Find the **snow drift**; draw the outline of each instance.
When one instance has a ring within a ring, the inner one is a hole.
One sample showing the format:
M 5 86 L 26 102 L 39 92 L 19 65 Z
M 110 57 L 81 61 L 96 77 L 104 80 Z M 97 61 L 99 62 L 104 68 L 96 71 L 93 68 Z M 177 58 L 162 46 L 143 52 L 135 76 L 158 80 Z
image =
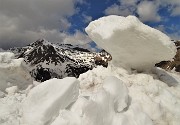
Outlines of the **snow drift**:
M 164 60 L 170 60 L 175 56 L 176 52 L 176 48 L 174 44 L 170 41 L 170 38 L 161 32 L 146 25 L 142 23 L 134 16 L 123 17 L 119 16 L 111 15 L 112 16 L 103 17 L 90 23 L 86 29 L 85 30 L 91 39 L 108 52 L 112 55 L 113 63 L 116 66 L 122 66 L 126 68 L 130 68 L 140 70 L 144 70 L 153 66 L 157 63 Z
M 10 52 L 0 52 L 0 89 L 1 91 L 5 91 L 6 88 L 13 86 L 17 86 L 20 90 L 24 89 L 29 86 L 28 85 L 32 84 L 32 79 L 28 72 L 23 68 L 22 63 L 23 59 L 14 59 L 14 54 Z

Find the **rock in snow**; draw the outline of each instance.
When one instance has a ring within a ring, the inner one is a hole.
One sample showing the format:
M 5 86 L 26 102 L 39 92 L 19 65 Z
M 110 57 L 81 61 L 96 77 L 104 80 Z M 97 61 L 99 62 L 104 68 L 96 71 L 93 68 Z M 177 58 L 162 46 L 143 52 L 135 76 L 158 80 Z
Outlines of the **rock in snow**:
M 85 29 L 90 38 L 100 46 L 112 55 L 113 63 L 116 66 L 122 66 L 126 68 L 130 68 L 135 69 L 142 71 L 142 70 L 146 70 L 153 66 L 158 62 L 172 59 L 175 55 L 176 53 L 176 49 L 175 45 L 171 42 L 170 38 L 161 32 L 146 25 L 140 22 L 137 17 L 133 16 L 124 17 L 112 15 L 111 16 L 103 17 L 90 23 L 86 29 Z
M 70 105 L 70 104 L 76 100 L 79 94 L 79 83 L 75 78 L 71 77 L 66 77 L 68 78 L 60 79 L 56 79 L 56 78 L 46 81 L 32 89 L 25 100 L 23 107 L 23 117 L 24 123 L 28 124 L 29 125 L 42 125 L 49 124 L 58 115 L 60 109 L 64 109 Z

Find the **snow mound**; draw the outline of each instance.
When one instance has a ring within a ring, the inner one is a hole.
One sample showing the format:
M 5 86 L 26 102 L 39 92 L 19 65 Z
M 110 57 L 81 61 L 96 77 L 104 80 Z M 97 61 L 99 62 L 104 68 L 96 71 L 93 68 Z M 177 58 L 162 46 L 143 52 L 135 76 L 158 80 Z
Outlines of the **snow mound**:
M 20 90 L 24 89 L 28 87 L 28 85 L 32 84 L 32 80 L 31 77 L 27 71 L 23 69 L 22 63 L 23 59 L 14 59 L 14 54 L 10 52 L 0 52 L 0 90 L 5 92 L 5 89 L 12 86 L 17 86 Z
M 21 94 L 17 93 L 13 95 L 5 95 L 5 97 L 1 98 L 0 99 L 0 125 L 20 125 L 21 121 L 22 111 L 22 101 L 25 97 L 25 94 Z
M 97 43 L 97 45 L 101 47 L 111 54 L 113 63 L 116 66 L 122 66 L 126 68 L 130 68 L 140 70 L 145 70 L 150 68 L 156 64 L 157 63 L 164 60 L 170 60 L 174 57 L 176 53 L 176 49 L 175 45 L 171 42 L 170 38 L 161 32 L 146 25 L 140 22 L 137 17 L 133 16 L 124 17 L 112 15 L 111 16 L 103 17 L 90 23 L 86 29 L 85 30 L 89 36 L 93 41 Z
M 35 87 L 24 91 L 30 91 L 28 95 L 20 93 L 16 93 L 18 87 L 14 86 L 6 89 L 7 93 L 0 92 L 0 96 L 3 95 L 0 99 L 0 124 L 5 125 L 33 125 L 31 124 L 40 125 L 179 125 L 180 121 L 180 79 L 179 74 L 169 73 L 158 68 L 153 72 L 140 73 L 134 72 L 131 74 L 122 68 L 116 67 L 110 65 L 108 68 L 98 67 L 83 74 L 81 74 L 79 79 L 80 83 L 80 89 L 79 87 L 78 82 L 75 78 L 55 79 L 49 80 L 40 84 L 38 83 L 34 83 Z M 163 77 L 168 76 L 167 79 Z
M 79 94 L 79 84 L 78 80 L 75 79 L 77 78 L 66 77 L 68 78 L 60 79 L 55 79 L 55 78 L 44 82 L 39 85 L 38 85 L 30 91 L 27 97 L 24 102 L 23 107 L 23 117 L 24 123 L 28 124 L 29 125 L 42 125 L 49 124 L 58 114 L 60 109 L 64 109 L 68 107 L 70 104 L 76 100 Z
M 128 90 L 126 86 L 124 85 L 122 81 L 117 78 L 113 76 L 109 77 L 107 77 L 104 82 L 103 84 L 103 88 L 108 92 L 111 94 L 115 104 L 113 105 L 117 106 L 114 108 L 117 108 L 116 111 L 119 112 L 123 110 L 123 109 L 127 107 L 128 101 Z
M 80 95 L 91 98 L 96 93 L 100 93 L 102 87 L 105 89 L 104 84 L 109 84 L 110 87 L 106 90 L 112 90 L 114 91 L 108 91 L 111 97 L 117 94 L 111 94 L 113 92 L 117 93 L 115 85 L 110 85 L 116 83 L 124 83 L 119 85 L 119 86 L 123 85 L 127 86 L 128 92 L 128 99 L 127 102 L 125 96 L 120 100 L 124 100 L 124 102 L 128 106 L 120 112 L 116 112 L 116 105 L 114 105 L 114 110 L 110 110 L 112 113 L 111 121 L 111 125 L 143 125 L 145 124 L 150 125 L 154 124 L 155 125 L 179 125 L 180 121 L 180 111 L 178 107 L 180 106 L 180 74 L 170 73 L 164 70 L 160 70 L 159 68 L 155 69 L 155 73 L 139 73 L 135 72 L 130 74 L 124 70 L 124 69 L 112 66 L 107 67 L 109 68 L 98 67 L 86 73 L 80 75 Z M 103 94 L 107 99 L 98 106 L 103 107 L 106 105 L 110 105 L 117 104 L 110 101 L 112 98 L 108 100 L 108 96 L 107 91 Z M 99 110 L 94 102 L 90 104 L 91 109 L 97 108 L 95 109 Z M 101 110 L 97 112 L 103 112 L 94 117 L 92 121 L 97 117 L 100 117 L 106 110 Z M 123 95 L 122 87 L 116 97 Z M 119 82 L 115 82 L 118 77 Z M 168 76 L 165 80 L 164 75 Z M 116 76 L 117 78 L 113 78 L 112 76 Z M 84 101 L 85 103 L 87 106 L 87 101 Z M 106 119 L 108 117 L 102 116 Z M 100 98 L 99 94 L 96 95 Z M 113 80 L 107 80 L 111 78 Z M 92 112 L 94 110 L 89 110 Z M 169 84 L 170 81 L 171 87 Z M 104 108 L 107 109 L 109 108 Z M 96 118 L 99 119 L 101 118 Z
M 61 110 L 58 117 L 53 121 L 51 125 L 81 125 L 81 119 L 76 113 L 66 110 Z
M 82 118 L 81 120 L 83 125 L 137 125 L 135 124 L 142 125 L 146 124 L 148 125 L 152 125 L 152 121 L 148 115 L 141 110 L 141 105 L 136 104 L 130 105 L 129 99 L 128 90 L 126 86 L 121 80 L 114 76 L 105 76 L 106 78 L 101 82 L 102 86 L 98 87 L 97 91 L 95 91 L 87 96 L 88 95 L 84 96 L 85 98 L 81 97 L 75 102 L 71 109 L 71 111 L 76 112 Z M 84 93 L 79 94 L 82 96 L 83 94 Z M 90 87 L 93 87 L 90 85 L 89 83 Z M 90 90 L 91 92 L 91 89 L 87 89 Z M 97 85 L 93 86 L 94 87 Z

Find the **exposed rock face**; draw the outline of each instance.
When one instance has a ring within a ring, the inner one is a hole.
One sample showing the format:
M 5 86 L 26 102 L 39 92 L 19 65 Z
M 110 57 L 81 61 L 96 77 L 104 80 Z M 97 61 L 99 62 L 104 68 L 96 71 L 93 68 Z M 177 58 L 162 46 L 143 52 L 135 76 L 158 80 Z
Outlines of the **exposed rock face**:
M 180 41 L 175 41 L 177 42 L 174 42 L 177 48 L 177 52 L 174 58 L 173 57 L 173 61 L 163 61 L 155 65 L 158 67 L 160 67 L 166 70 L 173 70 L 171 69 L 175 68 L 175 71 L 180 72 Z
M 58 44 L 53 44 L 45 40 L 37 40 L 37 41 L 25 47 L 19 48 L 15 48 L 9 49 L 16 54 L 16 58 L 24 58 L 23 66 L 28 69 L 32 77 L 36 80 L 41 82 L 47 80 L 51 78 L 63 78 L 69 76 L 78 77 L 80 74 L 85 72 L 99 65 L 106 67 L 108 66 L 108 61 L 112 60 L 111 55 L 104 51 L 98 53 L 94 52 L 90 52 L 89 50 L 67 44 L 63 44 L 57 45 Z

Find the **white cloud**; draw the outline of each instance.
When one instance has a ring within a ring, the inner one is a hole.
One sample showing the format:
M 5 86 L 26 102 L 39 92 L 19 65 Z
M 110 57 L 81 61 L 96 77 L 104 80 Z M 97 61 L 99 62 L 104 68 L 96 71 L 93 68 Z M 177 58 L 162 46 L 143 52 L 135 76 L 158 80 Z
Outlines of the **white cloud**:
M 155 27 L 153 28 L 155 28 L 166 34 L 168 36 L 173 40 L 180 40 L 180 32 L 178 28 L 174 25 L 168 26 L 163 25 L 159 25 Z M 169 33 L 167 32 L 167 30 L 173 31 L 175 32 Z
M 66 44 L 79 45 L 77 44 L 82 45 L 89 44 L 92 40 L 84 33 L 80 32 L 82 31 L 76 30 L 75 34 L 70 35 L 66 35 L 66 36 L 63 41 L 64 41 L 65 45 Z
M 145 0 L 119 0 L 119 3 L 112 5 L 109 7 L 105 9 L 105 14 L 108 15 L 119 15 L 123 16 L 134 15 L 138 15 L 141 20 L 141 21 L 146 22 L 158 22 L 162 20 L 162 19 L 165 20 L 159 15 L 158 11 L 163 8 L 167 8 L 168 10 L 171 14 L 171 16 L 179 16 L 180 14 L 180 0 Z
M 174 16 L 180 16 L 180 6 L 176 6 L 178 7 L 175 7 L 172 11 L 171 15 Z
M 156 2 L 150 1 L 144 1 L 140 3 L 137 8 L 137 13 L 139 16 L 140 20 L 142 20 L 144 22 L 150 21 L 155 22 L 159 22 L 161 19 L 160 15 L 158 13 L 158 4 L 157 6 Z
M 106 9 L 105 12 L 106 15 L 116 15 L 125 16 L 132 15 L 134 10 L 134 8 L 132 7 L 120 6 L 116 4 L 115 4 L 111 6 Z
M 59 31 L 68 29 L 71 25 L 66 18 L 67 17 L 72 15 L 77 12 L 76 11 L 75 5 L 78 1 L 83 2 L 83 0 L 52 0 L 48 1 L 40 0 L 0 0 L 0 48 L 6 48 L 6 49 L 13 46 L 21 46 L 27 44 L 36 40 L 40 38 L 41 37 L 47 37 L 47 39 L 52 39 L 52 35 L 55 42 L 56 41 L 61 41 L 62 33 L 59 32 Z
M 155 27 L 154 28 L 164 33 L 166 33 L 166 31 L 164 30 L 166 30 L 164 25 L 159 25 Z
M 173 40 L 180 40 L 180 34 L 176 33 L 171 33 L 173 34 L 168 34 L 169 37 Z
M 136 5 L 139 0 L 120 0 L 118 1 L 122 4 L 120 5 L 125 5 L 132 6 Z
M 84 19 L 85 24 L 86 23 L 88 23 L 92 21 L 92 17 L 84 14 L 82 15 Z
M 168 7 L 171 14 L 171 16 L 180 16 L 180 0 L 155 0 L 159 5 L 159 7 Z
M 148 1 L 132 0 L 119 0 L 119 4 L 115 4 L 109 7 L 105 10 L 105 14 L 108 15 L 119 15 L 124 16 L 133 15 L 137 14 L 141 20 L 141 21 L 145 22 L 150 21 L 157 22 L 161 20 L 161 18 L 159 14 L 158 13 L 159 5 L 157 1 Z
M 70 35 L 69 33 L 68 35 L 66 34 L 63 40 L 65 44 L 78 45 L 81 47 L 94 51 L 97 49 L 92 47 L 91 47 L 90 43 L 93 41 L 84 33 L 78 30 L 77 29 L 75 33 Z

